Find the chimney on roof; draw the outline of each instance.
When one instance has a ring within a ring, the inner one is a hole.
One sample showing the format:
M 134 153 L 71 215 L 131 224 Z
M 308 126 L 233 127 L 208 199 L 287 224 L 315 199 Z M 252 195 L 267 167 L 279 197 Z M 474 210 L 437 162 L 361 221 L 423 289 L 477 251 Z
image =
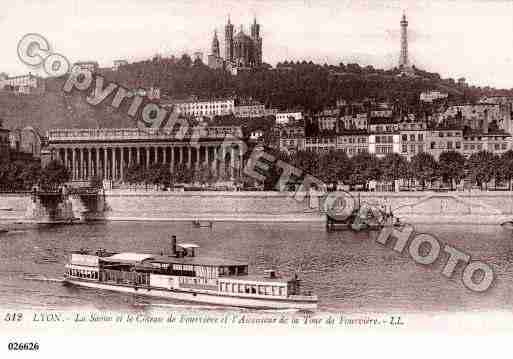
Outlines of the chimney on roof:
M 174 234 L 171 239 L 171 245 L 172 255 L 175 256 L 176 256 L 177 251 L 176 248 L 177 246 L 176 237 Z

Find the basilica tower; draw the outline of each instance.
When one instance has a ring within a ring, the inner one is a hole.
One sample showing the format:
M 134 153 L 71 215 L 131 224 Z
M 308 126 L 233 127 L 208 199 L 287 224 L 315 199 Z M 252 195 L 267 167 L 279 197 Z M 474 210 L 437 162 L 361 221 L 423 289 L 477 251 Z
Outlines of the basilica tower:
M 211 53 L 218 58 L 220 57 L 220 46 L 219 41 L 217 35 L 217 31 L 215 31 L 214 34 L 213 41 L 212 39 L 212 44 Z
M 260 36 L 260 24 L 257 23 L 256 16 L 253 23 L 251 27 L 251 37 L 253 41 L 254 49 L 254 61 L 256 66 L 260 66 L 262 63 L 262 39 Z
M 234 56 L 233 39 L 234 41 L 234 26 L 231 24 L 230 17 L 228 17 L 228 21 L 225 27 L 225 60 L 228 61 L 232 61 Z

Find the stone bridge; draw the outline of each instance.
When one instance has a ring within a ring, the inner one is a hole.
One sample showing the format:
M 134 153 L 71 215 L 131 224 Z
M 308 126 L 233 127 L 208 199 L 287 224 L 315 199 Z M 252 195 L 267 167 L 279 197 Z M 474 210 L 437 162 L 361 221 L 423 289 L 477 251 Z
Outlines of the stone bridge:
M 103 213 L 105 210 L 105 198 L 103 190 L 88 188 L 74 188 L 70 189 L 62 188 L 54 190 L 44 190 L 34 189 L 31 193 L 31 200 L 26 208 L 25 218 L 30 221 L 41 223 L 71 223 L 75 221 L 80 221 L 99 220 L 103 219 Z

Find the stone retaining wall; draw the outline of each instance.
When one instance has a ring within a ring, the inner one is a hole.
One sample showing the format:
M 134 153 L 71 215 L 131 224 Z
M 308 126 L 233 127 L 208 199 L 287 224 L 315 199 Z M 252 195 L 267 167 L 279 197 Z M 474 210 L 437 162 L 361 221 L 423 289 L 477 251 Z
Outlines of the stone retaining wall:
M 193 219 L 218 220 L 270 221 L 324 221 L 324 217 L 319 209 L 319 203 L 317 199 L 297 201 L 287 193 L 267 192 L 168 192 L 120 191 L 115 190 L 105 192 L 106 210 L 103 217 L 108 220 L 189 220 Z M 444 193 L 424 192 L 366 192 L 359 195 L 361 203 L 391 207 L 396 215 L 408 221 L 419 222 L 452 223 L 489 223 L 494 224 L 513 219 L 513 192 L 448 192 Z M 21 194 L 0 194 L 0 219 L 19 219 L 23 217 L 30 201 L 30 196 Z M 79 198 L 72 198 L 73 209 L 76 217 L 83 217 L 86 207 Z M 351 194 L 357 199 L 359 194 Z

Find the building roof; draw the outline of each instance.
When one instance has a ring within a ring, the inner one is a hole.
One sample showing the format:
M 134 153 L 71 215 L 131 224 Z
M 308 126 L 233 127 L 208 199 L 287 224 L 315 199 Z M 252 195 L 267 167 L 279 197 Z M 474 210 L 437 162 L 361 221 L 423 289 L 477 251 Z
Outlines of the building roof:
M 127 253 L 120 253 L 107 257 L 101 258 L 102 261 L 114 263 L 133 264 L 158 263 L 171 264 L 199 265 L 208 266 L 236 266 L 249 265 L 245 262 L 215 257 L 206 257 L 202 256 L 198 257 L 177 257 L 173 256 L 125 252 Z M 182 248 L 187 248 L 185 246 L 190 246 L 190 244 L 181 244 Z
M 126 262 L 142 262 L 142 261 L 147 259 L 152 258 L 153 255 L 149 254 L 145 254 L 129 252 L 122 252 L 124 253 L 119 253 L 111 256 L 103 258 L 103 260 L 115 262 L 117 261 Z
M 216 257 L 207 257 L 203 256 L 195 257 L 184 257 L 162 256 L 158 255 L 151 258 L 145 261 L 154 263 L 177 264 L 195 265 L 214 266 L 239 266 L 248 265 L 248 263 L 240 261 L 227 259 Z

